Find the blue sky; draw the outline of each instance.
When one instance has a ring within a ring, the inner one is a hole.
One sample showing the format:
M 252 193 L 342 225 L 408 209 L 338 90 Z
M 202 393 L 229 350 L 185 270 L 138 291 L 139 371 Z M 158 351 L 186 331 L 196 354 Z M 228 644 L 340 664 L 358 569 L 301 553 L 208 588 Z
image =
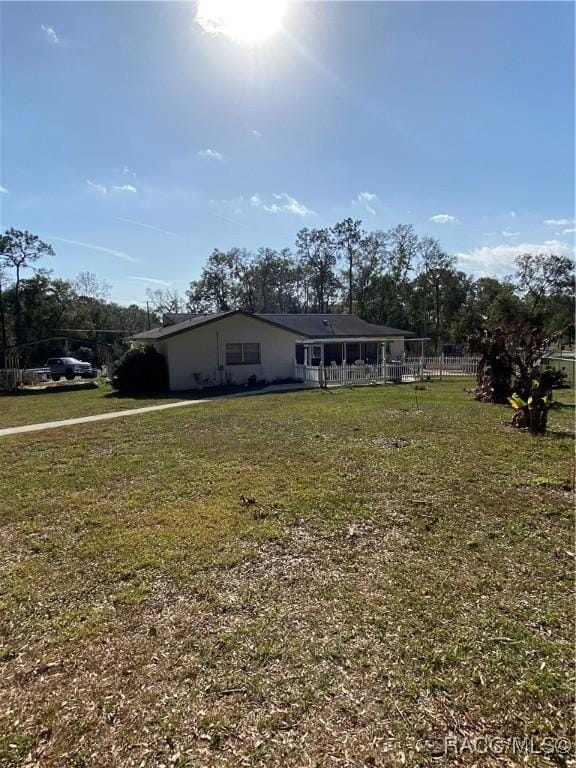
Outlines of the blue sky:
M 174 2 L 6 2 L 2 4 L 1 225 L 29 229 L 53 243 L 57 255 L 45 264 L 65 278 L 87 269 L 112 282 L 115 301 L 144 301 L 146 288 L 167 285 L 182 292 L 214 247 L 292 246 L 299 228 L 328 226 L 346 216 L 360 217 L 370 230 L 411 222 L 419 233 L 436 236 L 467 272 L 510 275 L 516 250 L 574 251 L 574 5 L 554 2 L 334 2 L 289 4 L 281 29 L 255 47 L 206 32 L 195 22 L 195 4 Z

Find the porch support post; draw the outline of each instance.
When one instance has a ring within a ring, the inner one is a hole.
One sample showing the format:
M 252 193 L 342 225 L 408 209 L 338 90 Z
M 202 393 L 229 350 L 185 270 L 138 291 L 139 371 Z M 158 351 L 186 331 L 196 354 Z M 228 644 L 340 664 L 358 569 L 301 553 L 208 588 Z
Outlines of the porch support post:
M 387 369 L 386 350 L 385 346 L 386 342 L 380 342 L 381 356 L 381 363 L 382 367 L 383 379 L 384 384 L 388 383 L 387 382 Z
M 342 356 L 342 360 L 341 365 L 343 366 L 347 364 L 347 353 L 346 355 L 347 349 L 347 345 L 344 341 L 342 344 L 342 350 L 341 352 Z

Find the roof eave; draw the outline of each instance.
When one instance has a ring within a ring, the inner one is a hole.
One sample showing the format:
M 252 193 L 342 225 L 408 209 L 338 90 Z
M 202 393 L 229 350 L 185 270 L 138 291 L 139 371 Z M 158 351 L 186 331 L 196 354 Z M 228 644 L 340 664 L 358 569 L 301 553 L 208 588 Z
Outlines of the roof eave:
M 207 315 L 204 321 L 191 324 L 189 320 L 160 329 L 157 335 L 138 334 L 130 339 L 134 341 L 162 341 L 187 332 L 235 315 L 242 315 L 280 329 L 291 334 L 296 338 L 308 341 L 313 340 L 329 341 L 331 339 L 342 341 L 351 340 L 393 340 L 413 336 L 413 333 L 399 329 L 391 329 L 384 333 L 368 333 L 353 335 L 342 335 L 330 334 L 322 337 L 315 334 L 307 334 L 283 323 L 272 320 L 257 313 L 253 314 L 241 309 L 237 309 L 211 316 Z
M 151 341 L 158 340 L 158 337 L 145 334 L 137 334 L 137 335 L 125 337 L 129 341 Z
M 244 310 L 238 309 L 223 313 L 219 313 L 218 316 L 206 316 L 206 320 L 202 322 L 192 324 L 188 321 L 166 327 L 159 335 L 147 337 L 140 336 L 138 340 L 143 340 L 162 341 L 187 332 L 236 315 L 242 315 L 277 328 L 289 333 L 298 338 L 302 337 L 302 333 L 284 325 L 248 312 Z M 180 327 L 185 325 L 187 327 Z
M 392 335 L 381 334 L 377 335 L 340 336 L 321 337 L 317 336 L 303 337 L 303 342 L 308 344 L 336 342 L 345 343 L 370 342 L 385 341 L 394 341 L 403 339 L 405 337 L 401 335 Z
M 224 313 L 219 313 L 217 316 L 213 315 L 207 315 L 204 321 L 191 324 L 189 320 L 169 326 L 161 330 L 157 336 L 145 337 L 140 337 L 141 340 L 145 340 L 162 341 L 187 332 L 210 324 L 238 314 L 248 314 L 241 310 L 231 310 Z

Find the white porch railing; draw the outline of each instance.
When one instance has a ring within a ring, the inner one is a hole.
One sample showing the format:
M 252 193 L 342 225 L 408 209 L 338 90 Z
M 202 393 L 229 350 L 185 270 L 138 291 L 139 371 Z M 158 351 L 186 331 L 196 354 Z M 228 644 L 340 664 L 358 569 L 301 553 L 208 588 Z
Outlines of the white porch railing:
M 315 383 L 319 386 L 332 385 L 352 385 L 376 383 L 417 381 L 419 373 L 419 365 L 411 363 L 392 362 L 390 363 L 319 366 L 296 365 L 295 375 L 300 381 Z
M 476 374 L 479 358 L 473 357 L 438 356 L 438 357 L 411 358 L 401 361 L 373 364 L 358 363 L 349 365 L 314 366 L 295 364 L 295 377 L 304 382 L 314 383 L 319 386 L 332 385 L 347 385 L 394 382 L 411 382 L 427 378 L 438 378 L 458 376 L 472 376 Z

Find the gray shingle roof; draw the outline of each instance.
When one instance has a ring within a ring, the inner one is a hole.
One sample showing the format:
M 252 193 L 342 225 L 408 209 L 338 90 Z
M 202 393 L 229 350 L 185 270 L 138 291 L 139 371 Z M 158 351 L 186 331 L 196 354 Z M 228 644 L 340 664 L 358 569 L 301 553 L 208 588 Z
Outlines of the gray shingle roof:
M 201 316 L 206 316 L 195 313 L 189 313 L 169 312 L 163 314 L 162 319 L 162 323 L 163 327 L 178 324 L 194 317 Z
M 289 329 L 309 338 L 338 337 L 342 338 L 360 336 L 364 337 L 399 336 L 412 336 L 411 332 L 385 326 L 369 323 L 355 315 L 343 314 L 257 314 L 255 316 Z
M 173 323 L 159 328 L 149 330 L 136 334 L 131 337 L 134 340 L 159 340 L 193 328 L 199 326 L 214 322 L 221 318 L 235 314 L 236 311 L 223 312 L 201 315 L 187 315 L 188 319 L 177 323 Z
M 227 311 L 205 315 L 188 315 L 186 320 L 134 335 L 132 340 L 160 340 L 218 320 L 236 314 L 244 314 L 285 329 L 303 338 L 320 339 L 324 338 L 385 337 L 397 336 L 402 337 L 413 336 L 411 332 L 386 326 L 371 324 L 354 315 L 338 314 L 251 314 L 240 310 Z

